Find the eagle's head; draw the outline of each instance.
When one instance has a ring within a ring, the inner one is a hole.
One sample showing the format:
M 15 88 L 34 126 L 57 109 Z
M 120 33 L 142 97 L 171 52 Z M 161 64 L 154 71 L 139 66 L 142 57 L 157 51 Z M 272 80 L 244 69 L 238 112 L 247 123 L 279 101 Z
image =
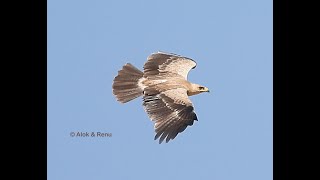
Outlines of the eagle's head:
M 204 86 L 197 84 L 192 84 L 192 89 L 191 87 L 188 91 L 188 95 L 190 96 L 198 94 L 205 92 L 210 92 L 208 88 Z

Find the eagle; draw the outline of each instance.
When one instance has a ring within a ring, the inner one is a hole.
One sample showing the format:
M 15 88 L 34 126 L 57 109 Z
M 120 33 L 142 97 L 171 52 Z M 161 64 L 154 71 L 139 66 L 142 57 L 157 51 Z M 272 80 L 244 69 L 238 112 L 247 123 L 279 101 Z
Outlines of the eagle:
M 177 134 L 183 132 L 187 127 L 193 125 L 194 121 L 198 121 L 193 105 L 188 96 L 190 96 L 209 91 L 207 87 L 187 81 L 188 72 L 196 67 L 196 62 L 190 58 L 171 53 L 159 52 L 149 55 L 143 68 L 143 72 L 138 69 L 129 63 L 125 64 L 114 79 L 112 87 L 113 92 L 118 102 L 125 103 L 141 96 L 143 96 L 143 106 L 150 119 L 154 122 L 155 135 L 154 140 L 157 140 L 160 136 L 159 143 L 160 145 L 166 138 L 166 143 L 175 138 Z

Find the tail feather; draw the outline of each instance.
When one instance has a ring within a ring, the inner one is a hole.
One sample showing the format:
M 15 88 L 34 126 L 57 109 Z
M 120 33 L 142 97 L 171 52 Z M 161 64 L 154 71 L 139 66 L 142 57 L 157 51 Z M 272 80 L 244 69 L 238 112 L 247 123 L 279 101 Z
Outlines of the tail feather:
M 119 102 L 124 103 L 125 103 L 134 99 L 142 95 L 143 92 L 143 88 L 139 87 L 138 81 L 143 77 L 143 72 L 138 69 L 129 63 L 127 63 L 119 72 L 118 70 L 118 74 L 114 79 L 112 89 L 113 87 L 113 93 L 116 97 Z

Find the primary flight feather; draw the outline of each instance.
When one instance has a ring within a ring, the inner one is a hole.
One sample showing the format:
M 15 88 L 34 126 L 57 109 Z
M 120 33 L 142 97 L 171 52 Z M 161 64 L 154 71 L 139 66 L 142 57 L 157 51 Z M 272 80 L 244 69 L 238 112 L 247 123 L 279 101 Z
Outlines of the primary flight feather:
M 168 142 L 176 137 L 178 133 L 183 132 L 187 126 L 191 126 L 196 119 L 197 119 L 192 102 L 188 97 L 194 95 L 204 92 L 209 92 L 208 88 L 197 84 L 191 83 L 186 79 L 190 70 L 196 67 L 196 62 L 189 58 L 174 54 L 161 52 L 157 52 L 150 55 L 144 65 L 144 72 L 141 71 L 129 63 L 125 64 L 113 81 L 113 93 L 119 102 L 125 103 L 138 97 L 143 96 L 143 105 L 150 119 L 155 123 L 154 127 L 156 133 L 155 140 L 159 138 L 159 143 L 162 143 L 164 139 Z

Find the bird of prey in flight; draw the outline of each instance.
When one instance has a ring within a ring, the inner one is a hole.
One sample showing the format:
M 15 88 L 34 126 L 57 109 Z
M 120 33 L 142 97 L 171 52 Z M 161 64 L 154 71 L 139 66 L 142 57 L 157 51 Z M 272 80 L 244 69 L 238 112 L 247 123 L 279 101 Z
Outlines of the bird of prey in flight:
M 143 105 L 150 119 L 155 123 L 154 126 L 156 134 L 154 139 L 157 140 L 160 136 L 159 143 L 161 144 L 165 138 L 167 143 L 168 142 L 176 137 L 178 133 L 182 132 L 189 126 L 193 125 L 194 120 L 198 121 L 191 100 L 187 97 L 204 92 L 210 92 L 207 87 L 197 84 L 192 83 L 187 80 L 187 76 L 190 70 L 196 68 L 196 62 L 189 58 L 174 54 L 161 52 L 157 52 L 150 55 L 144 65 L 143 72 L 138 69 L 129 63 L 125 64 L 114 79 L 112 87 L 117 100 L 122 103 L 125 103 L 143 95 Z

